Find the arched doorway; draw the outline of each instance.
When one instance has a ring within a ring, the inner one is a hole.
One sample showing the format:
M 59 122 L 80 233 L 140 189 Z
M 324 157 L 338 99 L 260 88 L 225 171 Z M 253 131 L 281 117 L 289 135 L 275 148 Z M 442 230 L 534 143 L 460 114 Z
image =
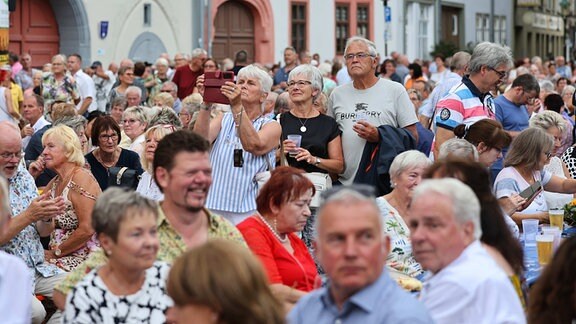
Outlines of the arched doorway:
M 10 42 L 9 49 L 18 54 L 27 52 L 31 53 L 34 66 L 40 66 L 44 63 L 49 62 L 52 56 L 58 53 L 70 54 L 77 53 L 82 56 L 84 65 L 89 65 L 91 61 L 90 44 L 90 34 L 87 14 L 82 0 L 17 0 L 16 11 L 10 14 Z
M 218 60 L 228 57 L 234 59 L 235 53 L 241 50 L 246 50 L 248 53 L 248 62 L 250 63 L 254 61 L 255 54 L 254 49 L 254 18 L 249 8 L 239 2 L 228 1 L 218 7 L 218 11 L 214 20 L 215 34 L 212 47 L 213 56 Z
M 167 52 L 165 47 L 162 41 L 156 34 L 149 32 L 144 32 L 137 37 L 133 43 L 130 50 L 129 55 L 130 58 L 135 61 L 146 61 L 154 64 L 155 60 L 163 53 Z
M 40 67 L 45 63 L 50 61 L 52 56 L 59 52 L 59 43 L 60 39 L 58 29 L 58 25 L 51 6 L 49 2 L 40 0 L 21 0 L 17 2 L 16 11 L 10 13 L 10 36 L 9 50 L 19 55 L 23 53 L 30 53 L 33 58 L 33 66 Z

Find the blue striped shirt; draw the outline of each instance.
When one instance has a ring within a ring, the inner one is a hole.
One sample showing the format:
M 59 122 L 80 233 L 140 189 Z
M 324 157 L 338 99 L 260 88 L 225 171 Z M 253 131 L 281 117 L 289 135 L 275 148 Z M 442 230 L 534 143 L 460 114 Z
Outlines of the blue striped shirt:
M 254 178 L 257 173 L 265 171 L 268 169 L 267 157 L 272 168 L 275 166 L 275 149 L 261 156 L 256 156 L 244 150 L 243 153 L 244 162 L 243 167 L 234 167 L 233 158 L 233 152 L 236 147 L 240 148 L 241 144 L 236 132 L 236 128 L 233 120 L 232 113 L 226 113 L 223 118 L 220 132 L 213 145 L 210 155 L 213 182 L 209 192 L 206 204 L 206 208 L 238 213 L 245 213 L 251 211 L 256 210 L 256 198 L 258 191 L 257 184 Z M 277 122 L 265 116 L 260 116 L 253 123 L 254 128 L 258 131 L 266 124 L 270 122 Z

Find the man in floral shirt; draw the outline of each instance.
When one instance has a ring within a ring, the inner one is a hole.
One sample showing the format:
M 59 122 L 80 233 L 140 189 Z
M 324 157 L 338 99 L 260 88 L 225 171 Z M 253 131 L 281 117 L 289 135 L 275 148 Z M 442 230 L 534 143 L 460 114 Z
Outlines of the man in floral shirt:
M 0 249 L 5 252 L 22 258 L 30 270 L 32 280 L 32 291 L 36 294 L 51 297 L 55 285 L 66 276 L 57 267 L 45 261 L 43 248 L 40 239 L 40 235 L 49 236 L 48 226 L 44 223 L 64 211 L 64 202 L 62 198 L 50 199 L 46 196 L 39 196 L 33 179 L 21 162 L 22 154 L 22 142 L 19 130 L 16 126 L 8 122 L 0 122 L 0 151 L 0 171 L 8 179 L 10 204 L 12 219 L 6 231 L 0 235 Z M 43 306 L 36 298 L 32 298 L 32 323 L 42 323 L 46 314 Z M 59 323 L 61 314 L 58 312 L 50 319 L 49 323 Z

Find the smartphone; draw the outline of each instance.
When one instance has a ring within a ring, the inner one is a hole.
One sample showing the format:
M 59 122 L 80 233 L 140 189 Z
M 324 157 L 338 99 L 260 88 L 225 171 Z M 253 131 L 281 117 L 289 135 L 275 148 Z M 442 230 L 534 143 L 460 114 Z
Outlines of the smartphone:
M 530 201 L 541 191 L 542 187 L 542 185 L 540 181 L 536 181 L 536 182 L 518 194 L 522 197 L 526 199 L 526 201 Z

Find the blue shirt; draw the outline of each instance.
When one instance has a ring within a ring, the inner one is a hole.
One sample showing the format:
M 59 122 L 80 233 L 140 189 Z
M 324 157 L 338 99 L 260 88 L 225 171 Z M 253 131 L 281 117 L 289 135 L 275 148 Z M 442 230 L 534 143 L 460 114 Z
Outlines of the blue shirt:
M 344 304 L 342 310 L 338 309 L 331 296 L 329 286 L 314 291 L 302 297 L 288 315 L 288 323 L 293 324 L 311 323 L 315 324 L 352 323 L 368 324 L 377 323 L 433 323 L 432 319 L 421 303 L 408 293 L 402 290 L 390 277 L 385 270 L 376 281 L 350 297 Z
M 509 131 L 521 131 L 529 127 L 529 116 L 525 106 L 523 105 L 517 105 L 512 102 L 502 95 L 494 100 L 496 112 L 496 118 L 502 125 L 504 130 Z M 491 167 L 493 173 L 499 172 L 503 167 L 503 160 L 509 148 L 503 148 L 502 152 L 503 158 L 496 161 Z

